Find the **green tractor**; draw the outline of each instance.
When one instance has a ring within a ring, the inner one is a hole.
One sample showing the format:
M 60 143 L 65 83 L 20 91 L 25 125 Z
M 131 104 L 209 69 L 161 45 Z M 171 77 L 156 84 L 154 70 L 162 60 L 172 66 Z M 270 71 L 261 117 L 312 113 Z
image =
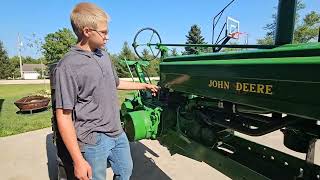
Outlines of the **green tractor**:
M 139 91 L 134 96 L 125 100 L 121 107 L 121 119 L 128 138 L 132 141 L 137 141 L 143 139 L 157 139 L 171 150 L 197 160 L 205 162 L 233 179 L 320 179 L 320 167 L 314 163 L 315 143 L 320 136 L 320 71 L 320 43 L 292 44 L 296 4 L 297 0 L 279 0 L 275 45 L 226 45 L 238 32 L 237 21 L 229 19 L 234 29 L 226 34 L 225 38 L 221 44 L 163 44 L 157 31 L 151 28 L 142 29 L 136 35 L 133 46 L 137 55 L 141 58 L 138 48 L 145 46 L 150 49 L 154 57 L 161 55 L 159 85 L 161 89 L 157 96 L 152 96 L 149 92 Z M 284 145 L 292 150 L 306 154 L 306 160 L 302 160 L 274 149 L 247 140 L 237 136 L 235 132 L 239 132 L 251 136 L 261 136 L 280 129 L 284 135 Z M 171 57 L 167 56 L 169 46 L 208 47 L 213 49 L 212 53 L 177 56 Z M 135 70 L 141 82 L 148 82 L 147 77 L 142 68 L 148 63 L 145 59 L 140 61 L 127 61 L 127 65 Z M 151 39 L 156 38 L 159 42 L 138 43 L 137 39 L 146 31 L 152 32 Z M 223 48 L 236 48 L 255 49 L 235 52 L 218 52 Z

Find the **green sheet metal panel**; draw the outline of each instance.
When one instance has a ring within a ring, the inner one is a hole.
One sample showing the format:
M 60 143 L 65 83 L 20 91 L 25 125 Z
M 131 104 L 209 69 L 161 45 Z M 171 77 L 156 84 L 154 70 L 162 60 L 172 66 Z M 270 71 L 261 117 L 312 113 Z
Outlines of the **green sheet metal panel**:
M 217 54 L 181 57 L 175 59 L 180 61 L 172 61 L 173 58 L 169 58 L 163 61 L 160 65 L 161 78 L 160 83 L 161 85 L 178 91 L 229 101 L 240 104 L 267 109 L 272 111 L 290 114 L 309 119 L 320 119 L 320 101 L 319 103 L 320 96 L 319 92 L 320 88 L 320 55 L 316 56 L 320 51 L 320 43 L 316 43 L 309 45 L 288 45 L 270 50 L 266 50 L 240 53 L 228 53 L 233 59 L 226 59 L 221 53 Z M 237 58 L 238 56 L 243 57 L 243 54 L 249 54 L 250 58 L 242 59 Z M 267 54 L 268 58 L 260 58 L 266 56 Z M 271 59 L 272 54 L 276 55 Z
M 199 55 L 177 56 L 168 57 L 163 60 L 164 62 L 179 61 L 186 61 L 209 60 L 218 60 L 241 59 L 252 59 L 263 58 L 296 57 L 320 56 L 320 43 L 304 43 L 302 44 L 289 44 L 281 46 L 278 47 L 273 49 L 255 50 L 245 50 L 240 51 L 228 52 L 211 53 Z

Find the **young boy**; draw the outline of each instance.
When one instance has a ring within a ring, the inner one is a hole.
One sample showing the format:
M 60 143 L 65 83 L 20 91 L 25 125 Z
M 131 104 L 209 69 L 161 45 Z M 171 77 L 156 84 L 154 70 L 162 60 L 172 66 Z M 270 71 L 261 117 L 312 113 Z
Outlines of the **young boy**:
M 131 175 L 133 165 L 128 141 L 126 135 L 121 127 L 117 94 L 117 89 L 130 90 L 149 90 L 153 93 L 157 93 L 158 87 L 154 85 L 142 83 L 136 83 L 118 80 L 119 79 L 107 53 L 103 49 L 108 39 L 108 25 L 109 17 L 102 9 L 91 3 L 81 3 L 76 5 L 71 14 L 71 23 L 74 31 L 78 38 L 76 46 L 72 47 L 70 50 L 58 64 L 55 70 L 55 83 L 56 113 L 59 136 L 63 140 L 56 146 L 61 147 L 62 141 L 65 146 L 67 150 L 66 154 L 60 152 L 60 156 L 71 157 L 72 161 L 69 163 L 73 166 L 74 176 L 79 179 L 91 179 L 98 180 L 106 178 L 107 161 L 109 161 L 115 175 L 114 179 L 128 180 Z

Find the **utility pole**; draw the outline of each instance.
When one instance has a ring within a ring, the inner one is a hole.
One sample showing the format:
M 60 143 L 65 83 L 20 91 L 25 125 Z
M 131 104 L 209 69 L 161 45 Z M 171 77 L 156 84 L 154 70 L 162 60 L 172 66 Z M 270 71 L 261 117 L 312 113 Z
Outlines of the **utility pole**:
M 23 44 L 22 43 L 21 38 L 20 40 L 20 35 L 18 32 L 18 53 L 20 64 L 20 74 L 21 80 L 23 78 L 22 65 L 21 50 Z

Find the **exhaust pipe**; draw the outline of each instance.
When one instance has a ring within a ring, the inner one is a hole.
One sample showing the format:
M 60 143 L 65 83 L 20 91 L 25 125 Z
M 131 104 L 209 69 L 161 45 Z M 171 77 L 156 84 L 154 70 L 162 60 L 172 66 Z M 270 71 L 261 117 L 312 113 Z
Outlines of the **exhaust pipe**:
M 275 45 L 278 45 L 291 44 L 293 40 L 293 35 L 295 23 L 297 0 L 279 0 L 277 18 L 276 32 L 275 41 Z

